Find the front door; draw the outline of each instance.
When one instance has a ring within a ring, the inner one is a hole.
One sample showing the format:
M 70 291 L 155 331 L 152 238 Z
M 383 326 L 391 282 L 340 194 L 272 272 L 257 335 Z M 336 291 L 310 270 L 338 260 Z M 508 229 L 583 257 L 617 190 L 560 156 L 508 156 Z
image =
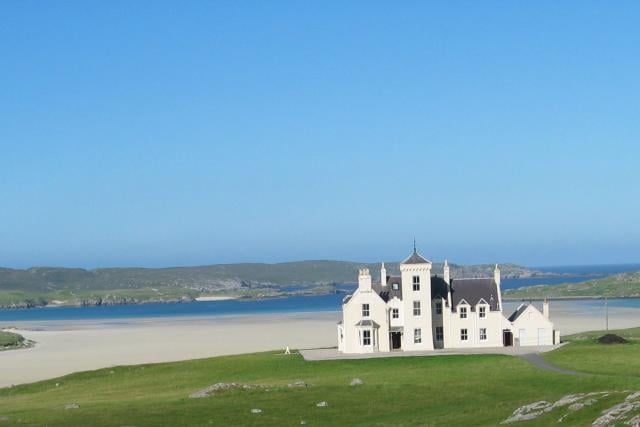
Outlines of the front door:
M 392 350 L 396 350 L 401 348 L 401 333 L 399 332 L 391 332 Z
M 508 330 L 504 330 L 503 333 L 503 344 L 505 347 L 514 345 L 513 344 L 513 336 L 512 332 Z

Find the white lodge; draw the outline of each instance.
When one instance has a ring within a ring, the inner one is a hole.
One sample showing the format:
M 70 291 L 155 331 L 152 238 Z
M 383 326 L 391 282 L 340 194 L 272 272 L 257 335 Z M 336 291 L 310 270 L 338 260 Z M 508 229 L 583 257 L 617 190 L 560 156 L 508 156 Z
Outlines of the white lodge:
M 553 324 L 549 319 L 548 301 L 544 302 L 543 314 L 531 304 L 521 304 L 508 319 L 503 315 L 500 282 L 500 270 L 496 264 L 493 278 L 450 279 L 449 267 L 446 260 L 442 277 L 431 275 L 432 264 L 414 250 L 413 254 L 400 264 L 400 276 L 388 276 L 383 262 L 381 266 L 381 282 L 374 284 L 368 269 L 359 270 L 357 291 L 343 299 L 343 319 L 338 325 L 338 349 L 346 353 L 386 352 L 393 350 L 415 351 L 454 348 L 550 345 L 559 342 L 559 333 L 553 329 Z

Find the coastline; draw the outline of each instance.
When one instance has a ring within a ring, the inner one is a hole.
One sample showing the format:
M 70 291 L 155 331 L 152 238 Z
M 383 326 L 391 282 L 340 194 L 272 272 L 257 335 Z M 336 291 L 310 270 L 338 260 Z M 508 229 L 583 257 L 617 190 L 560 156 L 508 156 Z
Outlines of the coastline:
M 293 349 L 305 348 L 336 347 L 336 324 L 342 314 L 337 311 L 308 311 L 283 313 L 211 315 L 196 316 L 59 320 L 33 320 L 5 322 L 16 328 L 15 332 L 36 343 L 32 348 L 11 350 L 0 353 L 0 387 L 26 383 L 53 378 L 76 372 L 115 366 L 176 361 L 283 349 L 288 346 Z M 605 329 L 605 313 L 602 307 L 568 301 L 559 301 L 551 305 L 551 317 L 562 336 L 574 333 Z M 619 329 L 640 326 L 640 307 L 617 307 L 609 307 L 609 329 Z M 504 310 L 506 314 L 517 307 L 518 302 L 505 301 Z

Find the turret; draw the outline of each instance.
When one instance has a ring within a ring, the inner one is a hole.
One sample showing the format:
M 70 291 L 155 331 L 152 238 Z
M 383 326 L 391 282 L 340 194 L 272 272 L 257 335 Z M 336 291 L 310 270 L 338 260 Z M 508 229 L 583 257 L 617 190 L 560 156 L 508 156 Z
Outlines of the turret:
M 387 278 L 386 269 L 384 263 L 384 262 L 381 263 L 380 278 L 380 282 L 383 287 L 386 286 L 387 282 Z
M 359 290 L 365 292 L 370 292 L 371 290 L 372 279 L 368 269 L 364 268 L 359 270 L 359 275 L 358 280 Z
M 443 277 L 445 282 L 449 285 L 450 285 L 450 269 L 447 260 L 444 261 L 443 273 Z

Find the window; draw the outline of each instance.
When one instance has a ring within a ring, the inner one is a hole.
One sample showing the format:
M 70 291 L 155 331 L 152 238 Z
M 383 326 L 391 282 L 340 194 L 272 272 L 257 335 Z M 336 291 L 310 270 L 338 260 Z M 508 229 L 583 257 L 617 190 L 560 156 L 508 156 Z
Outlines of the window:
M 486 316 L 486 307 L 484 306 L 480 306 L 479 309 L 479 318 L 485 318 Z
M 399 284 L 397 283 L 393 283 L 392 285 L 392 289 L 394 290 L 398 290 L 399 288 Z
M 413 291 L 419 291 L 420 289 L 420 277 L 418 276 L 413 276 Z
M 363 331 L 362 340 L 362 344 L 365 346 L 371 345 L 371 331 L 369 330 L 365 330 Z
M 420 301 L 414 301 L 413 304 L 413 315 L 416 316 L 420 316 L 421 314 L 421 305 Z
M 460 312 L 460 319 L 467 318 L 467 307 L 461 307 L 459 308 Z
M 435 306 L 436 310 L 436 314 L 441 315 L 442 313 L 442 302 L 436 302 Z
M 421 333 L 421 329 L 417 328 L 419 329 L 414 329 L 414 343 L 417 344 L 422 342 Z
M 461 329 L 460 332 L 460 337 L 462 341 L 467 341 L 468 339 L 468 333 L 467 329 Z
M 370 313 L 370 309 L 369 304 L 362 304 L 362 317 L 369 317 Z
M 398 319 L 399 317 L 399 309 L 395 308 L 393 308 L 392 311 L 392 318 L 394 319 Z
M 443 327 L 436 327 L 436 341 L 443 341 Z
M 486 328 L 480 328 L 479 335 L 479 339 L 482 341 L 487 340 Z

